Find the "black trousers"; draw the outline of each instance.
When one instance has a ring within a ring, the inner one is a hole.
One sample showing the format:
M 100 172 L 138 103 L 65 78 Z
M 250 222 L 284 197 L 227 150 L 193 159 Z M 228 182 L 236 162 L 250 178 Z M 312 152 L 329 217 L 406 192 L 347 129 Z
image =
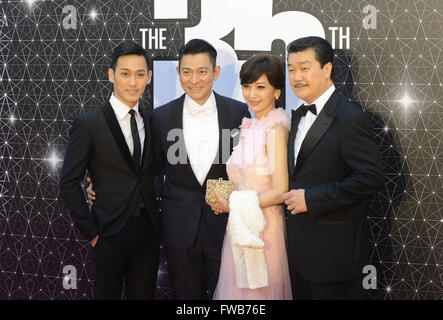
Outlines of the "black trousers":
M 218 279 L 220 267 L 222 244 L 213 244 L 209 236 L 209 231 L 202 220 L 200 223 L 195 241 L 189 249 L 178 249 L 170 247 L 165 247 L 165 251 L 168 268 L 168 272 L 173 292 L 174 299 L 179 300 L 205 300 L 212 299 Z
M 349 281 L 339 282 L 331 282 L 317 283 L 309 282 L 297 272 L 291 272 L 291 278 L 293 297 L 294 300 L 366 300 L 370 298 L 370 293 L 363 288 L 363 276 Z
M 159 261 L 159 236 L 152 224 L 146 211 L 142 209 L 140 213 L 137 217 L 133 216 L 129 218 L 126 225 L 118 234 L 105 238 L 99 237 L 97 244 L 93 249 L 93 260 L 95 272 L 95 299 L 118 300 L 122 298 L 123 283 L 125 287 L 125 294 L 127 299 L 153 299 L 155 292 Z

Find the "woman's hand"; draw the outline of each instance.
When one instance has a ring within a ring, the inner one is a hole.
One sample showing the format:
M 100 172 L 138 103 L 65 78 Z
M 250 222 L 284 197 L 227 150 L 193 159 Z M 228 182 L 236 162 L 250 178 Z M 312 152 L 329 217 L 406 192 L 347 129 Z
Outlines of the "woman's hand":
M 95 196 L 95 192 L 93 190 L 93 186 L 90 177 L 87 177 L 86 180 L 90 184 L 86 190 L 88 198 L 88 201 L 90 205 L 90 208 L 93 204 L 93 201 L 96 200 Z
M 217 200 L 218 201 L 214 202 L 208 203 L 216 215 L 217 213 L 217 215 L 223 212 L 229 212 L 230 210 L 228 201 L 220 197 L 218 193 L 216 191 L 215 193 Z

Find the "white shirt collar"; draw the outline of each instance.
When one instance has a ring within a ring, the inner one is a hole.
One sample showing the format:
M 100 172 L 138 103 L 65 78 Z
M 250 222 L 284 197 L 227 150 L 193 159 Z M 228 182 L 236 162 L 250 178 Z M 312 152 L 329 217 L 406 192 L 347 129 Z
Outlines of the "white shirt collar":
M 334 85 L 330 86 L 325 92 L 312 103 L 316 105 L 317 115 L 320 113 L 324 106 L 331 96 L 335 90 L 336 89 Z M 305 101 L 304 103 L 307 105 L 307 104 Z
M 124 103 L 119 100 L 119 99 L 115 97 L 114 93 L 113 93 L 109 101 L 115 113 L 118 120 L 120 121 L 124 119 L 124 118 L 128 113 L 131 109 L 130 107 Z M 137 102 L 136 106 L 132 109 L 135 110 L 136 114 L 139 114 L 139 103 Z
M 184 105 L 184 109 L 189 113 L 190 106 L 192 105 L 196 107 L 205 108 L 213 108 L 215 112 L 216 110 L 216 102 L 214 93 L 213 90 L 208 100 L 202 105 L 200 105 L 190 97 L 186 94 L 185 96 Z

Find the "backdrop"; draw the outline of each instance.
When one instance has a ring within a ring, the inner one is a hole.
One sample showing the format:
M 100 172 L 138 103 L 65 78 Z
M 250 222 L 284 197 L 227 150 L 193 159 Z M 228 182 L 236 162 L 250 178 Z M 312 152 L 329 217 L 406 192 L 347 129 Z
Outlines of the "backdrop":
M 302 36 L 317 35 L 329 39 L 335 50 L 336 85 L 341 92 L 361 105 L 371 117 L 383 155 L 387 180 L 385 189 L 368 202 L 371 212 L 369 216 L 373 268 L 367 272 L 378 280 L 370 288 L 374 296 L 383 299 L 443 299 L 443 185 L 442 181 L 443 155 L 442 66 L 443 2 L 439 0 L 329 0 L 241 0 L 159 0 L 150 1 L 2 0 L 0 17 L 0 299 L 92 299 L 94 284 L 90 244 L 82 238 L 72 223 L 58 190 L 59 175 L 70 126 L 74 117 L 104 102 L 113 90 L 106 76 L 112 50 L 123 39 L 133 39 L 148 49 L 153 61 L 154 80 L 143 97 L 142 106 L 153 108 L 181 94 L 175 68 L 178 48 L 191 38 L 205 38 L 217 47 L 222 71 L 214 89 L 220 93 L 242 100 L 237 74 L 242 62 L 255 53 L 265 51 L 286 60 L 285 48 L 288 42 Z M 171 294 L 166 264 L 162 255 L 157 294 L 157 299 L 171 299 Z M 299 106 L 292 92 L 286 92 L 286 110 Z

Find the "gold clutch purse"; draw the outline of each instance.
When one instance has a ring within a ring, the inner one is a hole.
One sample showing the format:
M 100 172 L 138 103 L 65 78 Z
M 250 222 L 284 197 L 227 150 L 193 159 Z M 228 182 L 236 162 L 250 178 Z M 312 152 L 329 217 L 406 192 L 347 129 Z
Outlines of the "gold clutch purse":
M 223 199 L 228 200 L 230 195 L 234 189 L 234 184 L 232 181 L 228 180 L 224 180 L 221 178 L 217 179 L 208 179 L 207 182 L 206 190 L 206 194 L 205 198 L 207 202 L 211 203 L 217 201 L 217 198 L 215 194 L 215 190 Z

